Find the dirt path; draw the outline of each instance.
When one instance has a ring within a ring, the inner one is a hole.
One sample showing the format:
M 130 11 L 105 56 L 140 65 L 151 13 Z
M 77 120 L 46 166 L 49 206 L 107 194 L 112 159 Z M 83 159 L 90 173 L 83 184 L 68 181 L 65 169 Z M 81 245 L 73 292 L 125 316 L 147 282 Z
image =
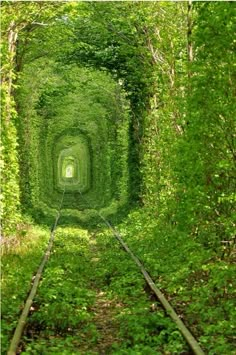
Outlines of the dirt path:
M 118 325 L 117 321 L 113 318 L 116 312 L 116 308 L 120 304 L 118 304 L 113 301 L 108 300 L 106 295 L 103 291 L 98 291 L 96 301 L 94 306 L 92 310 L 95 316 L 94 316 L 93 320 L 100 335 L 96 345 L 95 350 L 100 354 L 106 354 L 110 353 L 112 345 L 119 342 L 119 339 L 117 335 L 118 331 Z
M 111 353 L 112 345 L 119 343 L 119 339 L 118 334 L 119 325 L 115 318 L 115 316 L 119 310 L 122 306 L 122 303 L 115 300 L 111 300 L 104 291 L 100 288 L 96 288 L 96 300 L 93 307 L 91 309 L 94 315 L 93 320 L 95 326 L 99 334 L 98 339 L 93 349 L 89 348 L 94 352 L 103 355 Z M 95 235 L 90 241 L 91 262 L 96 269 L 98 263 L 100 259 L 99 256 L 102 251 L 100 250 L 98 245 L 96 241 Z

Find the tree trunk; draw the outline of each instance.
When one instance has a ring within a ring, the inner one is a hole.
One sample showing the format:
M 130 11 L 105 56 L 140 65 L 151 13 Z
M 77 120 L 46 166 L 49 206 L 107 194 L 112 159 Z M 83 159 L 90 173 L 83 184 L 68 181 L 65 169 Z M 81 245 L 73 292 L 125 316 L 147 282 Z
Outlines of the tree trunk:
M 4 74 L 3 76 L 3 84 L 5 81 L 6 89 L 6 102 L 5 106 L 6 120 L 6 125 L 8 125 L 10 121 L 11 117 L 11 103 L 12 93 L 14 74 L 14 64 L 16 52 L 16 44 L 18 35 L 18 31 L 14 19 L 10 24 L 8 31 L 8 51 L 7 55 L 8 63 L 8 68 L 4 78 Z
M 188 60 L 190 64 L 193 60 L 193 53 L 192 38 L 191 40 L 192 34 L 192 29 L 193 25 L 192 18 L 192 9 L 193 5 L 192 4 L 192 0 L 190 0 L 188 1 L 187 14 L 187 46 Z

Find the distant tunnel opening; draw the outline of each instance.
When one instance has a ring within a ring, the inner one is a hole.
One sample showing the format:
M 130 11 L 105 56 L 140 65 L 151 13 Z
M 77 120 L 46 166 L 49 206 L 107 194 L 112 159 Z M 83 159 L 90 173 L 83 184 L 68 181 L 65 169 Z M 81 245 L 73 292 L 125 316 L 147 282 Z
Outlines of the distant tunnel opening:
M 88 191 L 91 187 L 91 161 L 88 143 L 83 136 L 62 136 L 58 143 L 56 145 L 55 154 L 58 158 L 57 167 L 55 163 L 53 168 L 57 171 L 53 173 L 56 177 L 56 184 L 59 189 L 63 190 L 65 186 L 67 193 L 77 191 L 83 192 Z

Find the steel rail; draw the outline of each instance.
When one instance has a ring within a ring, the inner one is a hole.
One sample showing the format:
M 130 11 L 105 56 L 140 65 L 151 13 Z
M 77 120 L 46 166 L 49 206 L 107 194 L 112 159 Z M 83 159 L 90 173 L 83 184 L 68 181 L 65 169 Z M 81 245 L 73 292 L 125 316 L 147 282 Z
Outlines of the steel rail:
M 143 275 L 147 283 L 151 289 L 155 294 L 167 313 L 171 318 L 174 322 L 185 339 L 195 355 L 205 355 L 199 344 L 192 334 L 185 325 L 166 298 L 159 288 L 155 284 L 150 275 L 146 270 L 141 262 L 134 254 L 123 240 L 119 233 L 111 226 L 109 222 L 105 222 L 112 230 L 116 238 L 120 243 L 125 250 L 131 257 L 132 259 L 139 268 Z
M 34 281 L 27 299 L 20 317 L 12 339 L 10 345 L 7 355 L 15 355 L 17 351 L 21 337 L 25 327 L 27 318 L 36 293 L 43 270 L 46 263 L 48 261 L 53 244 L 54 240 L 54 235 L 60 216 L 64 198 L 65 190 L 65 186 L 64 188 L 62 198 L 60 204 L 55 220 L 54 224 L 51 230 L 50 239 L 49 237 L 48 245 L 36 274 L 34 278 Z
M 132 259 L 139 268 L 151 290 L 154 292 L 163 307 L 174 322 L 195 355 L 204 355 L 204 352 L 195 338 L 185 325 L 168 301 L 160 289 L 156 286 L 149 273 L 147 272 L 142 263 L 135 255 L 124 241 L 121 236 L 111 224 L 101 214 L 101 213 L 96 210 L 96 211 L 99 216 L 104 222 L 112 231 L 114 236 L 119 242 L 122 246 L 125 251 L 130 255 Z M 80 191 L 80 194 L 87 204 L 88 202 Z

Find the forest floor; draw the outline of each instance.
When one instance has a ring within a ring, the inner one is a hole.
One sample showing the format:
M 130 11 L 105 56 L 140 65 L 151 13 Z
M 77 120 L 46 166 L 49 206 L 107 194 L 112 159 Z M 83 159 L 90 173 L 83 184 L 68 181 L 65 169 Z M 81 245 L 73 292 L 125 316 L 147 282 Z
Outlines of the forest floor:
M 90 233 L 86 230 L 75 228 L 58 228 L 52 253 L 46 267 L 33 305 L 19 350 L 21 354 L 112 354 L 190 354 L 182 337 L 171 320 L 166 315 L 155 299 L 146 289 L 145 283 L 137 268 L 110 233 L 106 230 Z M 7 281 L 3 290 L 4 295 L 10 294 L 9 287 L 12 291 L 3 307 L 3 345 L 6 349 L 19 312 L 22 308 L 24 291 L 26 264 L 21 268 L 19 261 L 25 258 L 15 252 L 11 257 L 11 265 L 4 262 L 4 269 L 8 269 L 11 285 Z M 12 260 L 18 259 L 18 272 L 13 268 L 17 266 Z M 16 283 L 14 272 L 18 279 Z
M 121 247 L 110 231 L 98 225 L 97 230 L 90 231 L 76 227 L 59 227 L 56 232 L 54 246 L 49 260 L 46 266 L 33 304 L 19 349 L 19 353 L 27 355 L 32 354 L 82 355 L 105 354 L 158 355 L 191 354 L 175 325 L 162 309 L 156 299 L 150 292 L 140 272 L 129 256 Z M 207 355 L 235 355 L 235 299 L 236 285 L 235 274 L 236 266 L 234 253 L 226 259 L 220 258 L 209 249 L 204 247 L 194 238 L 167 225 L 160 226 L 146 213 L 134 212 L 118 228 L 125 241 L 150 273 L 156 284 L 164 293 L 178 314 L 200 343 Z M 26 231 L 13 247 L 8 246 L 2 257 L 2 354 L 6 353 L 25 300 L 31 286 L 32 278 L 36 271 L 46 247 L 50 232 L 42 227 L 35 226 Z

